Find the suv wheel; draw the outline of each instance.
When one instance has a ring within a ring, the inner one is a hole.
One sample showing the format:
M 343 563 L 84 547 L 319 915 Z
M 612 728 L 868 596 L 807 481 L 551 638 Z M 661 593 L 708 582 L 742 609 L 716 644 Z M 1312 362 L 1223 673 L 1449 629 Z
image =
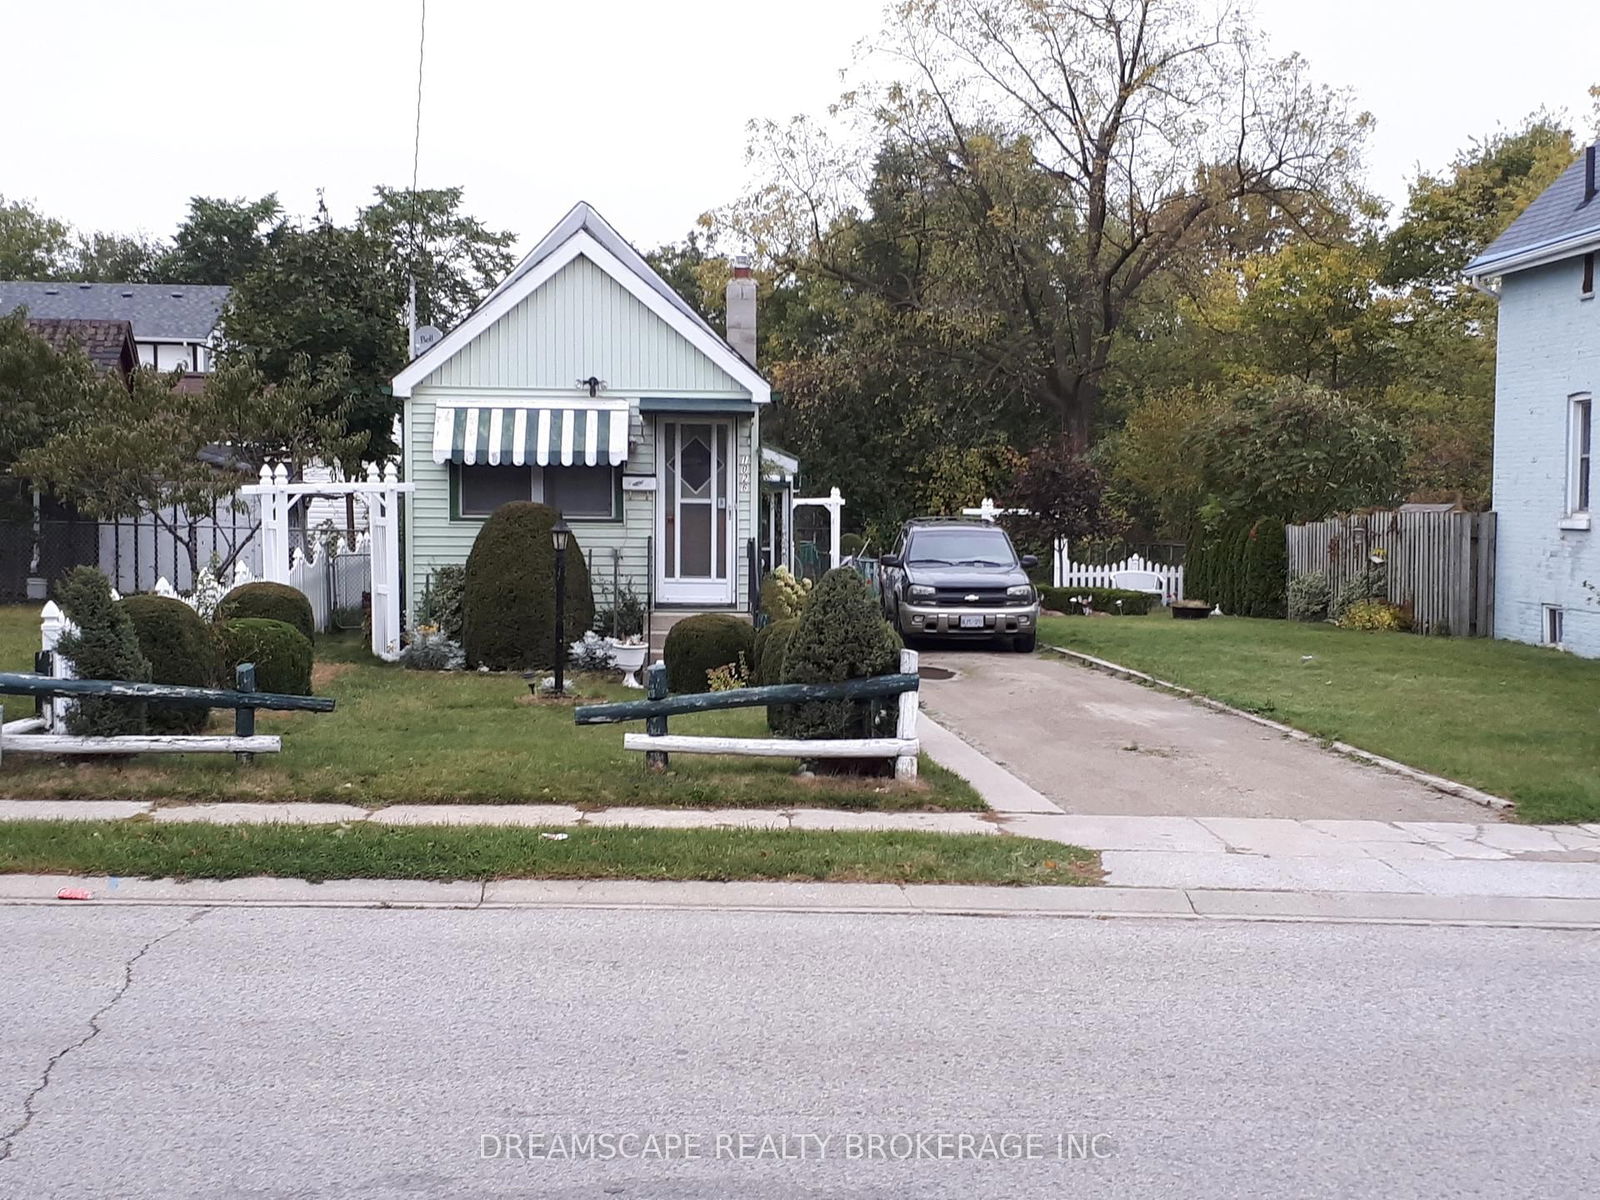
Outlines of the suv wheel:
M 1036 649 L 1037 639 L 1037 631 L 1031 631 L 1027 633 L 1015 635 L 1012 640 L 1013 649 L 1019 653 L 1032 653 Z

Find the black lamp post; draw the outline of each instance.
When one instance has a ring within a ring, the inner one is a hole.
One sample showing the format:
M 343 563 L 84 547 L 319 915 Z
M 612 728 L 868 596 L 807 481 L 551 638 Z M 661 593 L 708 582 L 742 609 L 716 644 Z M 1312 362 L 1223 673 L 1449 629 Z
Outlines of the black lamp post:
M 554 683 L 554 691 L 557 696 L 564 695 L 564 670 L 567 657 L 567 645 L 565 639 L 565 584 L 566 554 L 571 532 L 562 515 L 558 519 L 552 528 L 551 534 L 555 555 L 555 606 L 556 648 Z

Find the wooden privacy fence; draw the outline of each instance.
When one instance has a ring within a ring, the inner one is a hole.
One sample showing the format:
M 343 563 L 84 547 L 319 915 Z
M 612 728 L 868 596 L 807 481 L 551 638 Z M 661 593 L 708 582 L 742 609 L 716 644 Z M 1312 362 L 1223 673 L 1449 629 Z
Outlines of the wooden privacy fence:
M 1387 559 L 1384 568 L 1390 602 L 1410 605 L 1416 632 L 1492 637 L 1496 514 L 1453 511 L 1398 511 L 1365 512 L 1286 528 L 1286 547 L 1289 579 L 1317 571 L 1327 575 L 1334 596 L 1345 583 L 1372 567 L 1371 556 L 1380 549 Z
M 126 755 L 146 753 L 234 753 L 241 764 L 251 762 L 253 754 L 279 752 L 282 740 L 276 736 L 259 736 L 254 733 L 256 709 L 327 712 L 336 707 L 333 698 L 255 692 L 255 665 L 241 663 L 236 672 L 237 690 L 213 689 L 139 682 L 59 678 L 46 674 L 0 673 L 0 693 L 33 697 L 37 707 L 34 717 L 5 722 L 0 708 L 0 760 L 7 753 L 43 753 L 61 755 Z M 56 730 L 50 702 L 57 697 L 97 696 L 152 701 L 185 706 L 235 708 L 235 731 L 232 736 L 164 735 L 72 736 Z
M 669 752 L 814 759 L 831 758 L 894 758 L 896 779 L 915 780 L 920 744 L 916 734 L 919 682 L 916 651 L 901 650 L 900 673 L 824 684 L 783 684 L 677 696 L 669 696 L 665 665 L 659 662 L 649 667 L 647 700 L 579 706 L 573 716 L 579 726 L 646 720 L 646 734 L 624 734 L 624 749 L 645 752 L 647 765 L 656 770 L 666 769 Z M 895 736 L 848 739 L 738 738 L 668 734 L 668 716 L 725 709 L 845 699 L 874 701 L 897 696 L 897 724 Z

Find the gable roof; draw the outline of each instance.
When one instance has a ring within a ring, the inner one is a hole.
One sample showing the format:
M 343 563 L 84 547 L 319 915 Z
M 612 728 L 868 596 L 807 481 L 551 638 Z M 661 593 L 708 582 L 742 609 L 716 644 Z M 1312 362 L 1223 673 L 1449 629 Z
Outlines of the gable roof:
M 770 400 L 770 385 L 744 358 L 653 270 L 645 259 L 589 203 L 579 201 L 461 324 L 413 361 L 394 378 L 394 394 L 403 397 L 484 331 L 576 257 L 587 257 L 749 391 L 757 404 Z
M 213 333 L 231 292 L 230 287 L 206 285 L 49 282 L 0 282 L 0 315 L 25 306 L 30 317 L 46 319 L 119 320 L 130 322 L 136 340 L 204 341 Z
M 1509 227 L 1463 269 L 1466 275 L 1473 278 L 1502 275 L 1567 258 L 1600 247 L 1600 195 L 1585 201 L 1587 171 L 1594 170 L 1591 146 L 1513 221 Z
M 116 370 L 127 376 L 138 364 L 138 355 L 133 343 L 132 325 L 126 320 L 111 320 L 40 318 L 29 317 L 26 327 L 59 352 L 75 344 L 80 347 L 94 365 L 104 371 Z

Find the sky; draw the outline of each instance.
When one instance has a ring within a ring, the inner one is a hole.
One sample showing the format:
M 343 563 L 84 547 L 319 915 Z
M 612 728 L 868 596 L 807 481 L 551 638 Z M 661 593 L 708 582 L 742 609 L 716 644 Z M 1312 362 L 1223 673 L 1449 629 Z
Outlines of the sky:
M 0 0 L 6 45 L 3 92 L 11 116 L 0 144 L 0 196 L 26 199 L 81 228 L 169 235 L 194 195 L 255 196 L 274 191 L 293 214 L 314 212 L 319 186 L 336 217 L 347 218 L 379 182 L 405 187 L 411 178 L 420 0 L 78 0 L 69 7 Z M 524 0 L 428 0 L 419 184 L 465 186 L 467 210 L 530 245 L 578 199 L 590 200 L 631 241 L 646 248 L 684 236 L 700 213 L 735 198 L 750 181 L 744 154 L 748 119 L 820 112 L 837 94 L 855 43 L 877 27 L 877 0 Z M 1469 141 L 1542 107 L 1568 111 L 1582 134 L 1593 133 L 1587 87 L 1600 81 L 1600 10 L 1589 0 L 1339 0 L 1255 0 L 1255 18 L 1277 52 L 1300 51 L 1320 82 L 1348 86 L 1378 123 L 1367 149 L 1369 185 L 1398 207 L 1418 166 L 1437 169 Z

